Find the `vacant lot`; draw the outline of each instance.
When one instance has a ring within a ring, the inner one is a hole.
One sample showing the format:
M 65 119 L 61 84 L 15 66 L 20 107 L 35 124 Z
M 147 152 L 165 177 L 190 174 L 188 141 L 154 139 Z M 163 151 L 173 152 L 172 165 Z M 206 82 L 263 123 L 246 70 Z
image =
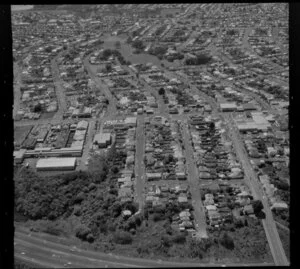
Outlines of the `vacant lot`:
M 26 138 L 29 133 L 31 130 L 33 126 L 31 125 L 27 126 L 16 126 L 14 129 L 14 140 L 16 144 L 17 145 L 21 145 Z
M 52 119 L 53 117 L 57 112 L 51 112 L 47 113 L 42 113 L 40 119 Z

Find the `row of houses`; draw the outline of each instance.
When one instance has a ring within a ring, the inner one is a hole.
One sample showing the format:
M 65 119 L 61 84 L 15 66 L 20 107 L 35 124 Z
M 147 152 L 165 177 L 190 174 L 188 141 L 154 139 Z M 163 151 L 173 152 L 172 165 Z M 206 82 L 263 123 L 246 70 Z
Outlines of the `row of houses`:
M 146 135 L 145 150 L 145 156 L 144 160 L 146 167 L 146 177 L 148 181 L 164 179 L 173 179 L 186 180 L 185 159 L 183 155 L 181 140 L 182 141 L 181 133 L 177 122 L 173 122 L 169 123 L 166 118 L 157 116 L 153 118 L 151 122 L 146 123 L 145 131 Z
M 243 171 L 240 164 L 232 150 L 231 145 L 223 136 L 224 131 L 220 127 L 221 122 L 216 122 L 201 116 L 191 117 L 190 123 L 192 143 L 194 150 L 194 156 L 198 167 L 199 175 L 199 179 L 211 180 L 212 179 L 243 179 Z

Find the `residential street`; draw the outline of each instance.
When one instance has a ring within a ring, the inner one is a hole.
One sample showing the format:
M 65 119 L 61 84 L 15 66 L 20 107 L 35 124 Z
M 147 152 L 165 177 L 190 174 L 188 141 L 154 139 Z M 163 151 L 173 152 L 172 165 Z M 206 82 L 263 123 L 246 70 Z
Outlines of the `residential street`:
M 190 185 L 190 190 L 192 197 L 192 203 L 194 208 L 195 222 L 199 225 L 195 227 L 197 231 L 198 237 L 207 237 L 206 226 L 206 220 L 205 211 L 201 199 L 200 191 L 198 183 L 199 179 L 199 175 L 198 171 L 193 155 L 193 149 L 191 143 L 191 137 L 188 130 L 189 130 L 186 120 L 182 126 L 181 130 L 183 134 L 185 148 L 184 153 L 185 153 L 187 170 L 188 176 L 188 181 Z
M 263 204 L 265 213 L 266 215 L 266 219 L 262 221 L 270 247 L 275 264 L 278 265 L 285 266 L 289 264 L 287 259 L 280 239 L 278 233 L 269 205 L 267 200 L 263 198 L 262 191 L 261 192 L 262 187 L 258 181 L 256 174 L 253 169 L 249 161 L 248 157 L 245 153 L 243 143 L 234 128 L 234 123 L 232 117 L 227 114 L 223 116 L 227 121 L 228 125 L 228 129 L 231 135 L 234 146 L 236 150 L 237 155 L 243 167 L 245 174 L 245 179 L 251 190 L 255 199 L 261 200 Z
M 136 138 L 136 143 L 135 164 L 135 199 L 139 204 L 139 210 L 143 210 L 142 209 L 144 205 L 144 187 L 146 179 L 145 178 L 145 174 L 144 155 L 145 147 L 144 120 L 145 116 L 143 115 L 138 115 L 137 119 Z

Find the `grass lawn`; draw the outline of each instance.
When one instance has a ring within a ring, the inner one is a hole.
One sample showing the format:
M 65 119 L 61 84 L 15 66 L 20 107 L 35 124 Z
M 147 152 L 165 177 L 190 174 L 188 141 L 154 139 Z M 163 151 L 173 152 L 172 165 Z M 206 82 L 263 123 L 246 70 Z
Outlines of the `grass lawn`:
M 48 113 L 42 113 L 40 117 L 40 119 L 52 119 L 53 117 L 57 112 L 50 112 Z
M 284 229 L 278 225 L 277 224 L 277 228 L 282 244 L 283 247 L 288 260 L 290 260 L 290 232 Z
M 16 143 L 17 144 L 21 145 L 22 143 L 25 139 L 31 130 L 33 126 L 31 125 L 27 125 L 29 126 L 15 126 L 14 131 L 14 140 Z

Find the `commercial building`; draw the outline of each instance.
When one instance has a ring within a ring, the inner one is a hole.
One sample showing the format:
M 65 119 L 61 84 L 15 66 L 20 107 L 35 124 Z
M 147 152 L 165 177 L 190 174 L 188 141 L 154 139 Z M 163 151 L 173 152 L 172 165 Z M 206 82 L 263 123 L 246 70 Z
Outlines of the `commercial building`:
M 37 162 L 36 167 L 37 171 L 42 171 L 69 170 L 74 170 L 76 166 L 76 158 L 74 157 L 70 158 L 53 158 L 39 159 Z
M 108 146 L 111 142 L 111 134 L 109 133 L 98 133 L 100 134 L 96 134 L 94 138 L 94 144 L 97 144 L 99 148 L 104 148 Z
M 222 112 L 226 112 L 235 111 L 237 110 L 237 106 L 236 103 L 221 103 L 220 106 Z

